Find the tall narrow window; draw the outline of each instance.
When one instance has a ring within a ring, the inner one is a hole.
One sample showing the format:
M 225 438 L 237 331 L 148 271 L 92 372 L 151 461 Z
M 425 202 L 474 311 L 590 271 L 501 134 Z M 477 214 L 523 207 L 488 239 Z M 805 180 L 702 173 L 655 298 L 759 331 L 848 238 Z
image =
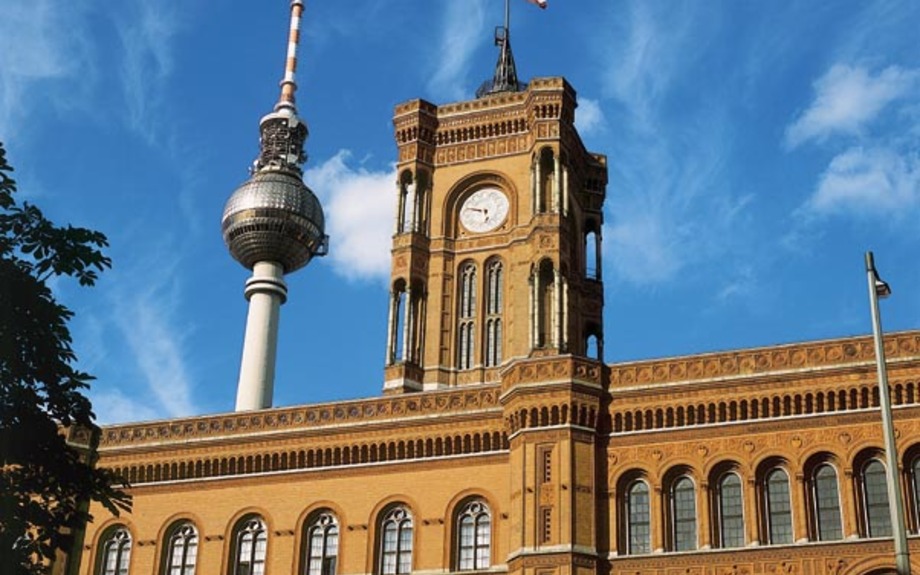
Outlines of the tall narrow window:
M 457 518 L 457 547 L 457 569 L 461 571 L 487 569 L 490 565 L 491 529 L 491 519 L 488 506 L 482 500 L 477 500 L 468 503 L 461 508 Z
M 197 561 L 198 534 L 194 526 L 187 521 L 178 525 L 171 531 L 168 541 L 168 554 L 166 564 L 166 575 L 194 575 Z
M 739 477 L 734 473 L 727 473 L 720 479 L 718 487 L 719 524 L 720 546 L 725 548 L 744 546 L 744 523 L 742 497 L 742 486 Z
M 769 544 L 789 544 L 793 542 L 791 506 L 788 476 L 784 470 L 779 467 L 770 471 L 766 476 L 765 492 L 766 498 L 765 504 Z
M 892 533 L 887 488 L 887 478 L 886 469 L 880 461 L 872 459 L 862 468 L 862 494 L 865 512 L 865 521 L 866 531 L 869 537 L 889 537 Z
M 304 575 L 332 575 L 336 574 L 339 529 L 335 516 L 328 512 L 321 512 L 313 517 L 307 524 L 305 543 L 306 551 Z
M 695 489 L 692 481 L 688 477 L 684 476 L 678 478 L 673 484 L 671 490 L 671 511 L 672 523 L 671 527 L 672 545 L 674 551 L 683 551 L 696 549 L 697 545 L 696 516 Z
M 102 546 L 102 556 L 100 568 L 98 572 L 102 575 L 127 575 L 130 562 L 131 547 L 132 543 L 130 534 L 126 528 L 122 527 L 117 527 L 111 531 L 110 535 L 104 539 Z
M 379 567 L 381 575 L 402 575 L 410 572 L 412 565 L 412 554 L 413 532 L 412 518 L 406 507 L 398 506 L 388 511 L 384 516 L 380 525 L 380 554 Z
M 265 570 L 267 543 L 267 532 L 265 524 L 259 516 L 252 516 L 240 522 L 234 536 L 234 557 L 232 575 L 263 575 Z
M 476 266 L 472 263 L 467 263 L 462 266 L 460 274 L 460 286 L 458 320 L 458 369 L 472 369 L 474 358 L 474 349 L 476 302 Z
M 813 491 L 815 522 L 818 539 L 822 541 L 837 540 L 841 539 L 843 535 L 842 529 L 840 503 L 836 471 L 831 465 L 822 464 L 815 470 L 813 478 Z
M 628 489 L 625 503 L 627 523 L 626 528 L 627 545 L 629 554 L 643 554 L 651 552 L 650 535 L 650 502 L 648 485 L 643 481 L 634 481 Z
M 490 367 L 500 365 L 502 357 L 502 310 L 503 270 L 501 261 L 496 260 L 487 264 L 486 275 L 486 325 L 485 366 Z

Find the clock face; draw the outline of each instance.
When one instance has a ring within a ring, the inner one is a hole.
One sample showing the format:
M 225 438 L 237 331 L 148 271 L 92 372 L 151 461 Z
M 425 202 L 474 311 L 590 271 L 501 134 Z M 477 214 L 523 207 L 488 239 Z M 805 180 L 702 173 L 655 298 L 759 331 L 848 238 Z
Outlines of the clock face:
M 489 187 L 477 190 L 464 201 L 460 210 L 460 222 L 468 231 L 479 233 L 491 231 L 496 229 L 503 224 L 507 217 L 509 209 L 509 202 L 507 197 L 500 189 Z

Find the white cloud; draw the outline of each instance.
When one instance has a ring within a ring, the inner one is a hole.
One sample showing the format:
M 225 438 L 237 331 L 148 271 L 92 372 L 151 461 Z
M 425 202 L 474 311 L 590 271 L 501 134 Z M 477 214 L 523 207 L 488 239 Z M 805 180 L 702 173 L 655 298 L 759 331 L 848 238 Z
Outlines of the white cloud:
M 3 15 L 0 19 L 0 139 L 12 136 L 20 122 L 32 107 L 48 103 L 44 98 L 49 95 L 49 82 L 64 82 L 69 88 L 71 99 L 80 92 L 80 80 L 89 75 L 89 45 L 81 35 L 83 16 L 77 3 L 61 3 L 48 0 L 35 0 L 30 2 L 9 3 L 3 7 Z
M 304 180 L 319 196 L 324 206 L 326 218 L 326 232 L 330 237 L 330 253 L 328 257 L 337 273 L 349 279 L 385 279 L 389 277 L 390 253 L 395 213 L 395 171 L 368 171 L 361 167 L 354 169 L 345 164 L 351 154 L 344 149 L 322 164 L 306 171 Z
M 130 397 L 117 389 L 111 390 L 97 390 L 93 387 L 88 394 L 93 406 L 93 410 L 97 417 L 96 423 L 100 425 L 107 425 L 128 422 L 148 421 L 163 418 L 162 413 L 150 407 L 148 403 L 136 397 Z
M 485 21 L 485 0 L 469 0 L 462 2 L 446 2 L 442 21 L 441 42 L 438 48 L 437 59 L 434 72 L 427 86 L 435 99 L 453 101 L 461 100 L 470 97 L 467 85 L 467 76 L 472 53 L 483 43 Z
M 786 131 L 786 144 L 793 148 L 809 140 L 823 141 L 832 134 L 858 134 L 864 126 L 878 116 L 887 105 L 909 93 L 920 81 L 920 71 L 903 69 L 896 66 L 891 66 L 874 75 L 863 67 L 837 64 L 814 83 L 815 97 L 811 105 Z
M 820 214 L 832 214 L 847 213 L 857 215 L 884 216 L 898 216 L 920 207 L 920 159 L 916 155 L 904 157 L 889 149 L 881 148 L 870 149 L 852 148 L 834 158 L 821 176 L 814 192 L 805 205 L 804 209 Z
M 583 136 L 593 134 L 603 131 L 605 126 L 605 117 L 598 101 L 585 98 L 579 98 L 576 110 L 575 125 L 579 132 Z

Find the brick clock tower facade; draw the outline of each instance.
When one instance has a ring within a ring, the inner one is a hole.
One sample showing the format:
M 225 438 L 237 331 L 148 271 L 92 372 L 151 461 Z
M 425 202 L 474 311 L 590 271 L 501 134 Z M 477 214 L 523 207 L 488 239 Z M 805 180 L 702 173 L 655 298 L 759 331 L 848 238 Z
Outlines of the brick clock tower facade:
M 501 403 L 510 440 L 510 522 L 509 573 L 540 574 L 597 573 L 598 527 L 603 511 L 595 504 L 603 443 L 598 434 L 606 391 L 602 384 L 602 327 L 601 235 L 607 174 L 606 157 L 586 151 L 574 124 L 576 98 L 573 88 L 562 78 L 534 79 L 524 91 L 507 92 L 440 107 L 418 99 L 397 107 L 394 119 L 398 149 L 397 213 L 393 246 L 385 393 L 391 394 L 500 382 Z

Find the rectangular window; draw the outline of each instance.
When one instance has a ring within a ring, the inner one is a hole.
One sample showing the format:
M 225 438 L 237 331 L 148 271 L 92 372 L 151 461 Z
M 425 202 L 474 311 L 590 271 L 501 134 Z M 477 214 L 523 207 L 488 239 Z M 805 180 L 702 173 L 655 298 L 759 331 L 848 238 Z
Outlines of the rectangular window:
M 550 483 L 552 480 L 552 447 L 546 447 L 541 449 L 540 458 L 542 466 L 541 473 L 541 483 Z
M 545 507 L 541 509 L 541 543 L 548 543 L 551 541 L 552 531 L 552 509 Z

